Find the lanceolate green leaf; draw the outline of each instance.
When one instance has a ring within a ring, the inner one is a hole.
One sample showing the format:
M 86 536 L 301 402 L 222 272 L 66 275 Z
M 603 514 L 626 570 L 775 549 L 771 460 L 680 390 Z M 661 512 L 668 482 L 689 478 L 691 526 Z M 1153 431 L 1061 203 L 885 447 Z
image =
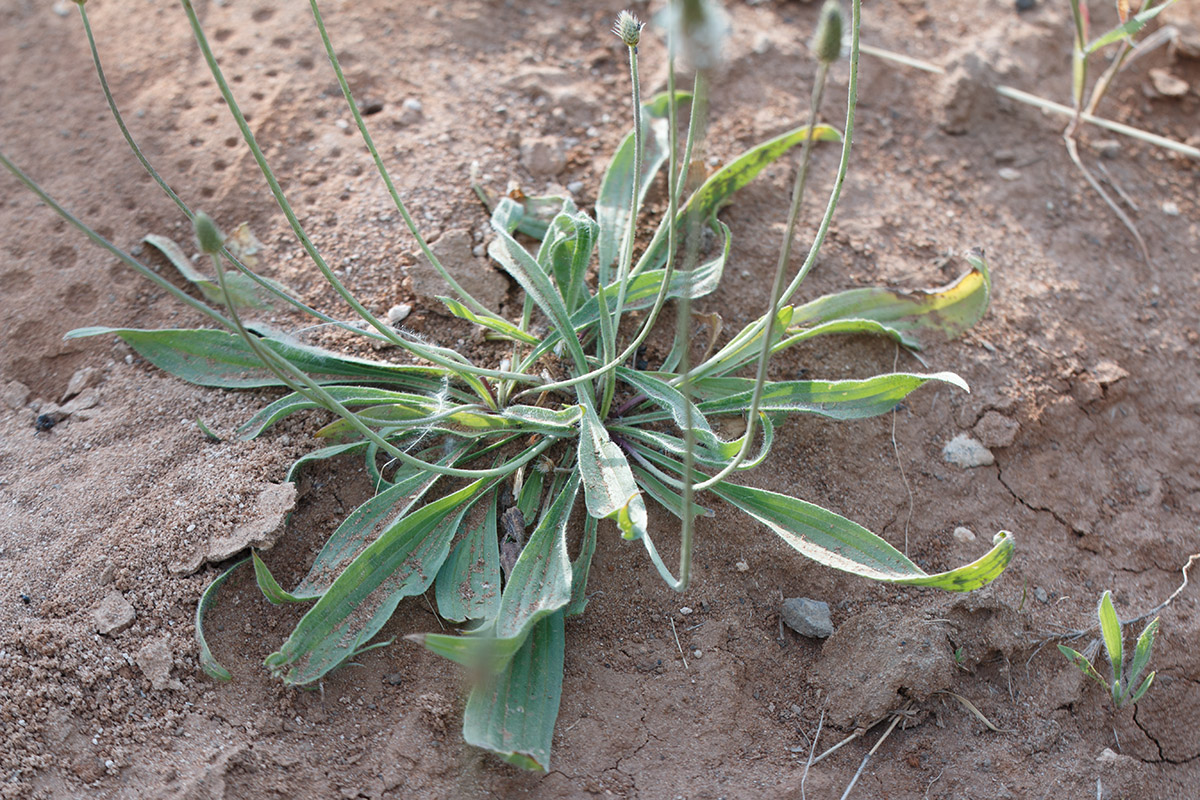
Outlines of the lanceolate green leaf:
M 300 393 L 292 393 L 264 407 L 239 428 L 239 436 L 244 440 L 252 440 L 280 420 L 299 411 L 323 407 Z M 414 400 L 433 403 L 422 396 L 378 387 L 343 386 L 329 386 L 324 389 L 336 400 L 348 408 L 393 402 L 402 403 Z M 427 391 L 436 392 L 445 387 L 441 381 L 430 380 L 425 387 Z M 454 391 L 455 396 L 462 394 Z
M 297 459 L 290 468 L 285 478 L 285 482 L 296 482 L 304 466 L 319 461 L 367 450 L 369 442 L 365 441 L 358 441 L 333 445 L 315 450 Z
M 249 346 L 236 334 L 210 329 L 177 329 L 149 330 L 91 327 L 70 331 L 66 338 L 79 338 L 109 334 L 118 336 L 154 365 L 186 381 L 200 385 L 225 388 L 249 388 L 282 385 L 278 378 L 261 364 Z M 351 377 L 359 382 L 405 385 L 411 375 L 423 383 L 431 376 L 439 378 L 448 373 L 443 368 L 400 366 L 335 354 L 330 351 L 277 338 L 261 338 L 259 344 L 285 358 L 319 382 L 326 383 Z
M 319 552 L 305 577 L 291 594 L 298 599 L 311 599 L 321 596 L 348 565 L 352 562 L 370 545 L 402 522 L 406 516 L 437 482 L 440 476 L 409 467 L 403 467 L 398 471 L 392 486 L 380 492 L 355 509 L 336 529 Z M 441 466 L 449 466 L 464 452 L 461 446 L 436 461 Z
M 428 649 L 469 668 L 499 672 L 520 648 L 535 622 L 567 605 L 572 599 L 572 568 L 566 544 L 566 526 L 579 489 L 579 477 L 576 473 L 568 480 L 536 527 L 509 574 L 495 619 L 495 624 L 478 630 L 467 636 L 432 634 L 410 637 L 423 643 Z
M 596 519 L 615 519 L 625 539 L 638 539 L 646 532 L 647 520 L 645 506 L 627 460 L 620 447 L 613 442 L 592 408 L 585 406 L 579 439 L 578 464 L 583 483 L 588 513 Z
M 1132 690 L 1140 679 L 1143 672 L 1149 661 L 1154 640 L 1159 627 L 1159 620 L 1156 616 L 1146 627 L 1139 636 L 1136 643 L 1134 656 L 1128 673 L 1127 682 L 1128 687 Z
M 856 289 L 824 296 L 795 308 L 788 331 L 790 335 L 831 321 L 857 319 L 874 321 L 897 333 L 906 346 L 919 348 L 924 338 L 936 334 L 948 339 L 957 337 L 981 321 L 990 301 L 990 273 L 981 251 L 971 251 L 965 257 L 972 268 L 948 286 L 937 289 L 902 292 L 879 288 Z
M 199 653 L 199 664 L 204 672 L 215 679 L 224 682 L 232 681 L 232 675 L 215 658 L 212 654 L 204 634 L 204 618 L 208 610 L 215 604 L 218 591 L 236 569 L 248 562 L 249 558 L 244 558 L 234 564 L 223 572 L 206 587 L 197 606 L 195 618 L 195 632 Z
M 1104 591 L 1099 604 L 1098 613 L 1104 646 L 1112 669 L 1114 697 L 1119 703 L 1122 679 L 1123 647 L 1121 625 L 1112 603 L 1111 591 Z
M 584 521 L 584 535 L 579 554 L 572 563 L 572 591 L 571 600 L 565 610 L 566 617 L 580 616 L 584 611 L 587 604 L 586 587 L 592 559 L 596 545 L 598 522 L 595 518 L 587 516 Z
M 366 644 L 385 623 L 403 597 L 423 593 L 432 582 L 448 553 L 450 542 L 459 523 L 473 501 L 496 482 L 479 480 L 454 493 L 432 502 L 409 514 L 390 528 L 348 565 L 299 623 L 287 641 L 265 660 L 266 666 L 290 685 L 301 685 L 317 680 Z
M 493 752 L 506 761 L 522 768 L 549 771 L 553 732 L 561 698 L 565 644 L 564 611 L 560 610 L 539 620 L 501 673 L 490 677 L 472 690 L 464 713 L 463 736 L 468 743 Z
M 734 193 L 751 182 L 761 171 L 808 137 L 808 126 L 802 126 L 747 150 L 710 176 L 688 199 L 676 215 L 675 226 L 682 226 L 691 214 L 695 220 L 708 221 L 725 204 Z M 645 269 L 660 266 L 666 257 L 666 220 L 665 216 L 651 243 L 639 261 L 635 274 Z M 841 134 L 831 126 L 817 125 L 813 132 L 814 142 L 836 142 L 841 140 Z
M 1005 530 L 995 535 L 993 549 L 976 561 L 954 570 L 931 575 L 924 572 L 898 550 L 862 526 L 823 508 L 792 497 L 763 490 L 720 482 L 711 491 L 769 527 L 789 545 L 804 555 L 827 566 L 883 582 L 910 585 L 931 586 L 951 591 L 969 591 L 987 584 L 999 575 L 1011 559 L 1013 546 L 1012 535 Z
M 226 299 L 215 279 L 207 277 L 195 269 L 179 245 L 167 237 L 152 234 L 144 237 L 142 241 L 160 250 L 184 278 L 195 285 L 210 303 L 223 305 Z M 226 277 L 226 284 L 235 306 L 244 309 L 270 309 L 274 299 L 270 293 L 247 275 L 239 272 L 230 272 Z M 271 279 L 259 276 L 260 280 L 273 287 L 285 296 L 292 296 L 286 287 Z
M 588 295 L 586 288 L 586 274 L 599 233 L 598 224 L 585 213 L 579 211 L 570 202 L 552 222 L 537 255 L 537 260 L 552 277 L 569 313 L 574 311 Z
M 458 301 L 444 296 L 437 297 L 453 315 L 488 329 L 506 338 L 528 344 L 537 344 L 540 340 L 536 337 L 522 330 L 517 326 L 505 320 L 494 317 L 485 317 L 476 313 Z
M 1107 32 L 1089 43 L 1085 49 L 1085 55 L 1089 55 L 1109 44 L 1131 36 L 1139 31 L 1151 20 L 1167 7 L 1172 4 L 1173 0 L 1168 0 L 1156 6 L 1141 11 L 1124 23 Z
M 599 274 L 603 280 L 607 280 L 621 243 L 628 230 L 634 175 L 634 137 L 631 130 L 622 140 L 605 172 L 596 202 L 596 217 L 600 227 L 599 252 Z M 669 95 L 663 92 L 641 107 L 644 133 L 643 164 L 637 208 L 641 208 L 646 195 L 669 153 L 668 121 Z M 677 103 L 691 97 L 686 92 L 676 92 Z
M 764 389 L 759 411 L 769 413 L 811 413 L 842 420 L 870 418 L 890 411 L 911 392 L 931 381 L 948 384 L 969 392 L 966 382 L 952 372 L 928 374 L 892 373 L 865 379 L 832 382 L 820 381 L 769 382 Z M 721 415 L 743 413 L 750 408 L 752 389 L 699 403 L 698 408 L 704 414 Z M 724 388 L 732 388 L 730 383 L 741 379 L 725 379 Z
M 571 326 L 565 303 L 547 273 L 537 261 L 511 234 L 512 226 L 520 209 L 512 200 L 505 198 L 497 206 L 491 218 L 491 224 L 496 236 L 488 246 L 489 255 L 500 264 L 559 330 L 569 330 Z M 567 346 L 577 367 L 582 368 L 586 363 L 579 342 L 572 337 L 568 337 Z
M 1099 673 L 1085 656 L 1072 648 L 1061 644 L 1056 645 L 1061 653 L 1065 656 L 1085 675 L 1094 680 L 1108 692 L 1110 689 L 1110 685 Z
M 500 604 L 501 574 L 498 547 L 497 512 L 497 491 L 493 491 L 488 499 L 485 517 L 456 545 L 442 567 L 436 579 L 435 592 L 439 613 L 443 618 L 457 622 L 472 620 L 494 620 Z

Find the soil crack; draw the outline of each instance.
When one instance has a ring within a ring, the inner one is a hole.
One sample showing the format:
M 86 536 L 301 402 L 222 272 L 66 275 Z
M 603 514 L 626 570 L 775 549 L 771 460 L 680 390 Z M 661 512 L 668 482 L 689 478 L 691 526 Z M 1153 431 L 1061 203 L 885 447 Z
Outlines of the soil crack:
M 1050 514 L 1053 519 L 1068 530 L 1073 531 L 1074 527 L 1062 517 L 1052 508 L 1033 505 L 1018 494 L 1005 480 L 1003 476 L 1003 470 L 997 462 L 997 479 L 1006 490 L 1011 494 L 1014 499 L 1022 505 L 1035 513 L 1042 512 Z

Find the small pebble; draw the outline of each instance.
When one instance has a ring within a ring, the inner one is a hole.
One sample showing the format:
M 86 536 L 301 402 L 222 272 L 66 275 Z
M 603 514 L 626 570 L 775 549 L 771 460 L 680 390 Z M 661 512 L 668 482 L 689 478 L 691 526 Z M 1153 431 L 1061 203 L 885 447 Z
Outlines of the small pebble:
M 1016 181 L 1021 177 L 1021 173 L 1016 169 L 1009 167 L 1003 167 L 998 170 L 998 174 L 1000 178 L 1006 181 Z
M 1178 216 L 1180 213 L 1180 209 L 1177 203 L 1173 201 L 1164 201 L 1161 206 L 1163 213 L 1169 216 Z
M 695 649 L 692 654 L 696 659 L 701 659 L 703 656 L 703 652 L 699 649 Z
M 1157 68 L 1151 68 L 1149 74 L 1153 85 L 1156 92 L 1165 97 L 1181 97 L 1187 94 L 1190 88 L 1187 82 L 1173 75 L 1165 69 Z
M 735 569 L 739 572 L 746 572 L 749 570 L 749 566 L 747 562 L 743 561 L 738 561 L 735 565 Z
M 581 181 L 573 181 L 568 183 L 566 188 L 573 195 L 577 195 L 584 190 L 584 183 Z
M 693 613 L 693 609 L 685 606 L 679 609 L 681 615 L 685 616 L 689 616 Z
M 963 543 L 968 543 L 976 540 L 975 534 L 968 528 L 960 526 L 953 531 L 953 535 L 956 540 Z
M 832 635 L 833 627 L 828 604 L 822 601 L 798 597 L 785 600 L 781 610 L 783 622 L 799 634 L 811 638 L 826 638 Z
M 387 320 L 390 325 L 395 325 L 401 322 L 408 317 L 412 310 L 411 304 L 405 303 L 392 306 L 387 313 Z
M 1034 588 L 1034 594 L 1037 599 L 1044 604 L 1049 602 L 1049 597 L 1047 592 L 1044 588 L 1039 586 Z
M 948 462 L 964 468 L 970 468 L 991 465 L 995 460 L 993 454 L 981 443 L 966 434 L 959 434 L 943 447 L 943 457 Z

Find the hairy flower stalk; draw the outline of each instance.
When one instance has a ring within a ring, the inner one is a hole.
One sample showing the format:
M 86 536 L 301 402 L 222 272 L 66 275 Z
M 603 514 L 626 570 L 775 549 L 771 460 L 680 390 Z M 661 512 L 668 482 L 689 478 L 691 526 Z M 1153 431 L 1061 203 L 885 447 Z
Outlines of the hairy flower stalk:
M 613 32 L 628 48 L 632 98 L 634 142 L 634 163 L 629 221 L 629 227 L 625 237 L 618 265 L 618 286 L 616 302 L 610 325 L 604 323 L 607 302 L 602 279 L 598 292 L 602 310 L 602 363 L 611 364 L 616 361 L 616 343 L 626 295 L 636 233 L 638 200 L 640 192 L 643 154 L 641 100 L 638 66 L 638 46 L 644 25 L 630 11 L 621 11 L 613 27 Z M 604 376 L 603 396 L 599 406 L 601 418 L 607 416 L 615 390 L 616 382 L 616 372 L 610 369 Z
M 818 63 L 809 112 L 807 136 L 802 146 L 800 162 L 796 170 L 788 220 L 762 328 L 762 343 L 758 361 L 755 385 L 747 420 L 745 439 L 735 458 L 714 476 L 694 485 L 693 490 L 706 489 L 715 485 L 741 466 L 751 449 L 773 343 L 772 333 L 784 288 L 784 281 L 809 170 L 812 143 L 830 64 L 840 57 L 842 33 L 842 13 L 838 0 L 827 0 L 821 12 L 813 44 L 813 51 Z

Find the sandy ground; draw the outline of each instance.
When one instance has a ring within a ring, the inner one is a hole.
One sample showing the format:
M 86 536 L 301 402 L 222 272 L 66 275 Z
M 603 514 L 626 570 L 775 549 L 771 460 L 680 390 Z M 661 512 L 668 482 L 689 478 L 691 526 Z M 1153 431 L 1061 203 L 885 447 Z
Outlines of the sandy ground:
M 1065 120 L 997 98 L 986 86 L 999 81 L 1061 101 L 1069 99 L 1069 14 L 1061 3 L 1018 14 L 1009 0 L 867 3 L 864 41 L 963 71 L 945 78 L 864 57 L 855 156 L 837 222 L 804 296 L 860 285 L 938 286 L 961 272 L 966 248 L 986 247 L 996 287 L 989 317 L 965 339 L 923 353 L 931 369 L 959 371 L 973 392 L 922 391 L 891 416 L 849 425 L 799 418 L 782 427 L 773 466 L 754 473 L 755 484 L 817 501 L 876 530 L 932 571 L 980 556 L 996 529 L 1015 531 L 1018 557 L 992 588 L 967 596 L 883 587 L 817 568 L 721 504 L 699 530 L 696 582 L 683 598 L 664 588 L 639 549 L 602 535 L 586 615 L 570 623 L 564 693 L 550 774 L 523 774 L 463 745 L 458 731 L 466 688 L 454 666 L 401 640 L 328 677 L 319 692 L 286 691 L 260 667 L 299 615 L 267 605 L 247 572 L 234 577 L 211 619 L 211 645 L 236 678 L 220 686 L 199 673 L 192 621 L 198 596 L 219 567 L 203 561 L 305 451 L 321 419 L 294 419 L 255 443 L 207 441 L 194 419 L 227 434 L 273 395 L 198 389 L 160 373 L 112 338 L 63 340 L 65 332 L 84 325 L 191 326 L 200 320 L 79 236 L 9 178 L 0 179 L 0 291 L 0 796 L 49 798 L 800 797 L 804 760 L 821 717 L 820 750 L 897 707 L 909 710 L 860 777 L 856 797 L 1192 797 L 1200 795 L 1200 628 L 1194 583 L 1165 610 L 1153 664 L 1160 677 L 1137 709 L 1117 711 L 1044 640 L 1054 632 L 1086 626 L 1106 587 L 1124 618 L 1149 610 L 1178 587 L 1188 554 L 1200 551 L 1200 216 L 1197 162 L 1092 129 L 1081 135 L 1081 155 L 1135 201 L 1151 264 L 1070 164 L 1059 135 Z M 465 260 L 488 227 L 466 181 L 473 161 L 491 189 L 566 187 L 588 208 L 607 157 L 626 127 L 624 58 L 607 30 L 617 5 L 367 1 L 324 8 L 357 95 L 378 108 L 369 120 L 428 236 L 461 237 Z M 443 317 L 413 289 L 414 250 L 353 132 L 305 7 L 261 0 L 197 4 L 254 127 L 315 240 L 372 310 L 414 304 L 409 325 L 451 345 L 471 333 Z M 177 5 L 163 0 L 93 0 L 88 6 L 114 90 L 135 135 L 182 196 L 230 226 L 245 220 L 264 243 L 261 268 L 321 307 L 344 313 L 295 245 L 222 106 Z M 56 197 L 120 246 L 133 249 L 147 232 L 187 239 L 184 221 L 130 157 L 102 101 L 75 6 L 7 0 L 0 13 L 0 143 Z M 708 156 L 714 164 L 796 124 L 811 75 L 805 44 L 817 9 L 788 0 L 734 4 L 729 62 L 715 82 Z M 788 167 L 769 170 L 723 214 L 733 231 L 733 260 L 721 290 L 703 303 L 735 330 L 759 312 L 783 223 Z M 1100 113 L 1181 141 L 1200 137 L 1200 63 L 1158 51 L 1120 78 Z M 294 584 L 340 518 L 370 494 L 359 462 L 313 470 L 301 485 L 299 507 L 267 559 L 283 584 Z M 888 343 L 852 337 L 788 354 L 777 370 L 838 378 L 921 366 Z M 809 771 L 807 797 L 838 797 L 883 729 L 878 726 Z M 819 644 L 781 628 L 780 601 L 796 595 L 829 601 L 837 634 Z M 991 447 L 995 464 L 965 470 L 942 459 L 943 444 L 963 432 Z M 438 629 L 430 605 L 404 602 L 385 636 Z M 642 47 L 647 94 L 665 83 L 660 41 Z M 1190 85 L 1184 96 L 1163 96 L 1149 72 L 1159 68 Z M 813 180 L 823 194 L 835 162 L 832 151 L 818 153 Z M 846 65 L 835 70 L 828 109 L 845 100 Z M 968 699 L 1001 730 L 989 731 L 954 695 Z M 517 289 L 501 281 L 496 298 L 516 309 Z M 99 610 L 127 615 L 106 634 Z M 34 425 L 47 412 L 62 418 L 50 431 Z

